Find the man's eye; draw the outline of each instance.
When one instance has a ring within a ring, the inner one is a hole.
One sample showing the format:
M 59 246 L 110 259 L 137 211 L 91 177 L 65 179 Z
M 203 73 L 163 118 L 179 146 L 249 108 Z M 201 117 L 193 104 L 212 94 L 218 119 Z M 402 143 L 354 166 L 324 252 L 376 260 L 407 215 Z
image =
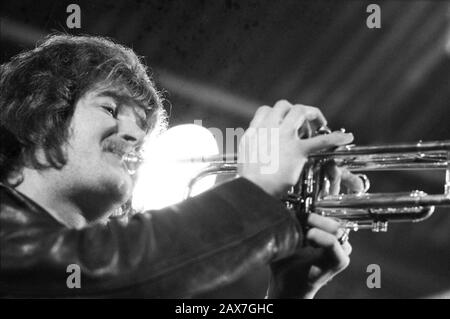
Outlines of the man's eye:
M 114 107 L 112 106 L 106 105 L 102 105 L 102 108 L 109 113 L 114 117 L 116 116 L 116 111 Z

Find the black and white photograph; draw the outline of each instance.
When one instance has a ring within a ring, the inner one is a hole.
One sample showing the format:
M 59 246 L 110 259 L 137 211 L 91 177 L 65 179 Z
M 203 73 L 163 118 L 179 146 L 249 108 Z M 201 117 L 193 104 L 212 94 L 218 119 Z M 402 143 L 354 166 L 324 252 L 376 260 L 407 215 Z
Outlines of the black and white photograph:
M 450 0 L 360 0 L 244 0 L 94 0 L 7 0 L 0 2 L 0 299 L 171 299 L 170 314 L 186 317 L 281 315 L 281 299 L 450 299 Z

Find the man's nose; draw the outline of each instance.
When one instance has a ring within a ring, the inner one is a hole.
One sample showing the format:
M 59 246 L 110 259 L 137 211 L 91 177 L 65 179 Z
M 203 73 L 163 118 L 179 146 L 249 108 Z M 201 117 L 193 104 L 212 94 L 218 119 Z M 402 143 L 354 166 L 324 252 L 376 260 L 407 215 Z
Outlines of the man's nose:
M 128 142 L 133 143 L 133 145 L 137 144 L 142 143 L 143 140 L 145 136 L 145 132 L 139 127 L 134 119 L 127 117 L 126 118 L 122 118 L 119 122 L 119 133 L 118 133 L 120 137 Z

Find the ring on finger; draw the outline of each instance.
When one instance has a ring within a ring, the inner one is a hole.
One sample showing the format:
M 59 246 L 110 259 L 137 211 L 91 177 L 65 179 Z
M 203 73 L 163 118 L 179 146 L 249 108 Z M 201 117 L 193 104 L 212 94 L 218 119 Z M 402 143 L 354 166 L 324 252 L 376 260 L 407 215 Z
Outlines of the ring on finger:
M 348 241 L 349 237 L 350 229 L 344 229 L 343 233 L 338 240 L 338 242 L 341 244 L 339 245 L 343 245 Z

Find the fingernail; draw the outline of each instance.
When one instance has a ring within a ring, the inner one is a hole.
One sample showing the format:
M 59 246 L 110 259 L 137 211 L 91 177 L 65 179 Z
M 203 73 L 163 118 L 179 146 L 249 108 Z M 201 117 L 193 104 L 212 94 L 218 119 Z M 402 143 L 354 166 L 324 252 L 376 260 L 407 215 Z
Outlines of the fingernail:
M 353 133 L 349 132 L 347 133 L 343 133 L 344 135 L 353 137 Z
M 354 140 L 354 137 L 352 133 L 340 133 L 342 134 L 342 138 L 346 140 L 344 141 L 346 141 L 350 142 Z
M 350 132 L 335 131 L 335 133 L 340 134 L 338 135 L 353 137 L 353 134 Z

